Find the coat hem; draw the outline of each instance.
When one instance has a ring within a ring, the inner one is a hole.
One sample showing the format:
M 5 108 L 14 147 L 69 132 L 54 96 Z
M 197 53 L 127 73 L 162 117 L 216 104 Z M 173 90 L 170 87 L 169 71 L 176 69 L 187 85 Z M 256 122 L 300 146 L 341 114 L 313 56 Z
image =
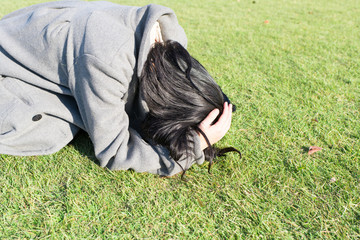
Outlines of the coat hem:
M 54 146 L 45 150 L 40 150 L 22 151 L 20 152 L 15 150 L 11 150 L 11 148 L 1 146 L 1 143 L 0 146 L 0 155 L 22 156 L 33 156 L 48 155 L 53 154 L 59 151 L 67 145 L 73 138 L 74 137 L 70 136 L 68 137 L 67 137 L 63 144 L 59 144 L 56 146 Z

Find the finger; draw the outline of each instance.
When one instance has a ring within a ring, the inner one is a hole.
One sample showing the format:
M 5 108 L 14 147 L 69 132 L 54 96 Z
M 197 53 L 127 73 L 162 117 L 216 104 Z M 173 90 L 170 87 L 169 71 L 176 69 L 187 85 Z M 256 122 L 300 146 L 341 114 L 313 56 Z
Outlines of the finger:
M 222 126 L 227 122 L 229 110 L 228 103 L 226 102 L 225 101 L 224 106 L 223 112 L 219 119 L 214 125 L 214 126 L 216 125 L 218 127 Z
M 219 109 L 215 109 L 211 111 L 208 115 L 200 124 L 200 125 L 209 126 L 210 126 L 212 122 L 216 119 L 220 112 Z
M 232 120 L 232 104 L 230 104 L 229 107 L 229 109 L 227 121 L 225 124 L 226 131 L 228 131 L 230 128 Z
M 228 114 L 227 118 L 228 116 L 227 121 L 230 122 L 231 122 L 232 114 L 232 104 L 229 104 L 228 107 Z
M 232 104 L 229 104 L 227 105 L 228 109 L 226 114 L 227 114 L 224 122 L 222 126 L 222 129 L 226 132 L 230 129 L 232 116 Z
M 229 103 L 228 108 L 227 114 L 223 125 L 224 126 L 222 126 L 225 131 L 227 132 L 229 129 L 231 124 L 232 112 L 232 105 L 230 104 Z

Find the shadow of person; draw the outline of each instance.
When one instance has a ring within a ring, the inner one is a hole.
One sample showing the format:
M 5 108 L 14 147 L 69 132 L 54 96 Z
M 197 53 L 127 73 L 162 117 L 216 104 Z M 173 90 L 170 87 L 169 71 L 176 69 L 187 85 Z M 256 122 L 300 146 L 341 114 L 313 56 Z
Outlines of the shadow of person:
M 94 152 L 94 148 L 90 138 L 87 132 L 80 130 L 76 135 L 74 138 L 68 145 L 73 147 L 76 151 L 78 151 L 81 156 L 89 158 L 92 161 L 98 165 L 100 164 L 96 157 Z

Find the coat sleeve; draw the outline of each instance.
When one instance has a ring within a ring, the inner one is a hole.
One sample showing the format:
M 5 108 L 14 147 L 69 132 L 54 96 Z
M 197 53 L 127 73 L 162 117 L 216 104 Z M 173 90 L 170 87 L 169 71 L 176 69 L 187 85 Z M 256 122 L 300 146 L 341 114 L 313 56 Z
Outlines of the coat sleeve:
M 182 171 L 182 168 L 170 157 L 166 148 L 149 144 L 143 140 L 139 133 L 129 127 L 129 119 L 125 109 L 125 103 L 122 99 L 127 91 L 129 82 L 129 73 L 117 70 L 92 55 L 85 54 L 77 59 L 74 65 L 73 73 L 72 88 L 73 94 L 76 100 L 85 128 L 93 142 L 95 154 L 102 167 L 107 167 L 112 170 L 123 170 L 132 169 L 138 172 L 147 172 L 160 175 L 169 176 L 173 175 Z M 204 162 L 204 157 L 200 147 L 200 141 L 198 137 L 194 136 L 195 151 L 191 164 L 196 163 L 200 164 Z M 187 161 L 179 161 L 183 168 L 189 168 L 185 165 Z M 131 69 L 131 66 L 123 66 L 123 69 Z

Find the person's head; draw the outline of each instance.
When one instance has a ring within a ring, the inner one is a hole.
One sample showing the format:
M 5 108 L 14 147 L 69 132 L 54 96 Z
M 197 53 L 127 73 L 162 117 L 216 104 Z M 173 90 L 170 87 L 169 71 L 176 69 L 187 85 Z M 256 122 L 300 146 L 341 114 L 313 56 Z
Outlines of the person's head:
M 216 108 L 220 110 L 219 117 L 223 110 L 224 101 L 228 100 L 220 88 L 203 66 L 188 53 L 187 50 L 178 43 L 173 41 L 168 41 L 164 43 L 158 43 L 150 50 L 147 60 L 144 65 L 140 79 L 140 92 L 148 106 L 149 112 L 143 124 L 143 130 L 147 137 L 156 143 L 165 146 L 169 151 L 172 158 L 177 161 L 185 155 L 189 159 L 194 147 L 193 139 L 198 130 L 198 125 L 212 110 Z M 215 155 L 214 150 L 210 147 L 205 150 L 206 160 L 211 162 Z

